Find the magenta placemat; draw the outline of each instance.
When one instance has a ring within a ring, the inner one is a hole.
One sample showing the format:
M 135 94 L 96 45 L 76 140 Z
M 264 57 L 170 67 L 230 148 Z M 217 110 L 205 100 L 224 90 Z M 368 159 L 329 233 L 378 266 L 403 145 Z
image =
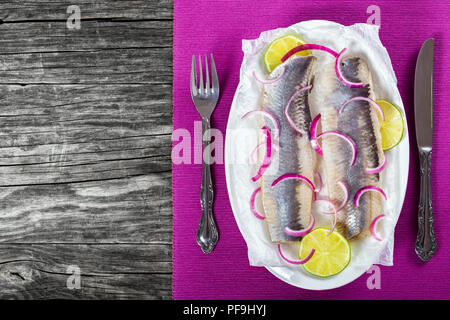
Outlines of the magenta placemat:
M 450 215 L 450 181 L 448 171 L 450 164 L 449 152 L 450 110 L 448 103 L 450 96 L 449 52 L 450 8 L 446 1 L 338 1 L 264 1 L 192 1 L 177 0 L 174 7 L 173 92 L 173 129 L 184 129 L 191 134 L 191 164 L 173 164 L 173 299 L 450 299 Z M 300 289 L 289 285 L 277 279 L 264 268 L 249 266 L 246 245 L 234 219 L 227 193 L 224 164 L 213 165 L 216 196 L 214 210 L 220 233 L 220 240 L 215 250 L 209 255 L 204 255 L 194 240 L 200 216 L 200 198 L 201 164 L 194 164 L 194 121 L 200 121 L 190 96 L 189 80 L 192 55 L 214 53 L 220 81 L 221 97 L 211 123 L 225 135 L 228 116 L 233 96 L 239 80 L 239 70 L 242 59 L 241 40 L 257 38 L 262 31 L 291 25 L 304 20 L 320 19 L 329 20 L 347 25 L 368 21 L 371 4 L 379 6 L 381 14 L 380 38 L 390 54 L 405 108 L 410 134 L 411 156 L 408 186 L 404 205 L 396 229 L 393 267 L 381 267 L 380 289 L 369 289 L 367 285 L 368 273 L 342 288 L 319 292 Z M 435 37 L 434 138 L 432 183 L 435 220 L 435 232 L 438 243 L 437 252 L 430 262 L 422 263 L 414 252 L 417 224 L 417 210 L 419 190 L 418 160 L 414 124 L 414 74 L 417 55 L 421 45 L 429 37 Z

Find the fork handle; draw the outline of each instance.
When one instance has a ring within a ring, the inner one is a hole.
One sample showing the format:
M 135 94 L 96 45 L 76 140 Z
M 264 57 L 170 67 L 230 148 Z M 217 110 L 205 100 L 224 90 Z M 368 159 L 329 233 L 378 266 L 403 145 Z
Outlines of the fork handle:
M 218 241 L 218 232 L 213 213 L 213 207 L 214 193 L 210 168 L 211 159 L 205 159 L 205 155 L 203 154 L 203 165 L 201 191 L 201 205 L 202 213 L 201 218 L 197 232 L 197 242 L 205 254 L 210 253 L 214 248 Z M 210 141 L 210 119 L 205 117 L 202 120 L 202 149 L 203 152 Z
M 436 249 L 436 242 L 433 229 L 433 215 L 431 191 L 431 157 L 432 153 L 431 149 L 426 151 L 420 151 L 420 173 L 421 177 L 420 186 L 420 196 L 418 212 L 418 231 L 415 248 L 416 253 L 422 261 L 429 261 L 434 254 Z

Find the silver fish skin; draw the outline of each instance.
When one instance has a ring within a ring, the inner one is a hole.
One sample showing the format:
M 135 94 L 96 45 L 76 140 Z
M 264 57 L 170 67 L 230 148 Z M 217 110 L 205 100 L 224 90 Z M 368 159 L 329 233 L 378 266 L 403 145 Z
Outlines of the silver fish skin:
M 337 182 L 342 181 L 347 185 L 349 193 L 349 200 L 344 208 L 338 214 L 338 223 L 337 228 L 347 239 L 370 236 L 369 227 L 371 222 L 374 217 L 382 213 L 382 199 L 379 194 L 368 192 L 363 195 L 360 200 L 360 206 L 355 207 L 353 202 L 356 192 L 363 187 L 370 185 L 378 187 L 382 187 L 382 178 L 380 174 L 367 174 L 364 169 L 379 167 L 384 157 L 381 143 L 380 124 L 376 110 L 366 101 L 353 101 L 347 105 L 341 114 L 337 112 L 347 100 L 353 97 L 364 97 L 375 99 L 373 89 L 371 74 L 365 61 L 359 57 L 351 57 L 341 61 L 341 72 L 348 81 L 365 83 L 364 87 L 349 87 L 338 80 L 335 73 L 334 64 L 330 64 L 325 67 L 317 74 L 314 91 L 312 97 L 315 113 L 321 113 L 321 123 L 322 131 L 337 131 L 348 136 L 355 142 L 357 149 L 357 157 L 354 165 L 350 166 L 352 153 L 350 146 L 340 138 L 333 136 L 328 136 L 321 139 L 328 191 L 330 199 L 338 205 L 342 203 L 345 194 Z
M 300 174 L 313 181 L 316 159 L 309 140 L 309 132 L 311 121 L 311 117 L 308 100 L 309 90 L 299 93 L 290 104 L 289 113 L 297 128 L 307 132 L 306 136 L 299 134 L 290 126 L 285 116 L 284 111 L 291 96 L 299 89 L 312 84 L 316 65 L 316 58 L 312 56 L 296 56 L 290 58 L 272 72 L 271 77 L 276 78 L 284 71 L 282 78 L 276 82 L 264 86 L 262 108 L 276 116 L 280 123 L 279 151 L 273 150 L 274 154 L 271 165 L 262 178 L 262 199 L 271 241 L 275 243 L 287 243 L 299 241 L 300 237 L 294 237 L 285 233 L 284 229 L 288 227 L 294 230 L 300 230 L 309 225 L 313 193 L 309 186 L 304 182 L 297 180 L 285 180 L 272 187 L 272 182 L 281 175 L 289 173 Z M 266 120 L 265 124 L 270 128 L 270 123 Z

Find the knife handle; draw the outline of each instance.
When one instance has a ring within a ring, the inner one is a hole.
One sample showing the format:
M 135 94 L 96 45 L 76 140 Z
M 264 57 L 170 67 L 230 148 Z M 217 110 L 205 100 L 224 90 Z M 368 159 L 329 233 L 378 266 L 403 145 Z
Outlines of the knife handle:
M 415 250 L 420 259 L 425 262 L 431 259 L 435 252 L 436 248 L 436 242 L 433 229 L 433 216 L 431 190 L 431 162 L 432 150 L 422 150 L 419 152 L 420 162 L 420 195 L 418 211 L 418 232 L 415 246 Z

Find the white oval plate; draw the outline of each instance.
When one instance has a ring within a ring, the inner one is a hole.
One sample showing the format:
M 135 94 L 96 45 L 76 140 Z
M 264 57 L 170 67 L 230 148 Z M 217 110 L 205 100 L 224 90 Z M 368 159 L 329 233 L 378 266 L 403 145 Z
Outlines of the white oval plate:
M 393 102 L 404 112 L 402 101 L 396 85 L 396 80 L 389 57 L 378 38 L 378 29 L 374 31 L 375 27 L 364 24 L 359 24 L 347 27 L 332 22 L 315 20 L 302 22 L 285 29 L 279 29 L 263 32 L 259 39 L 243 42 L 244 58 L 241 68 L 240 79 L 232 104 L 227 125 L 225 148 L 225 169 L 228 192 L 233 213 L 240 231 L 247 244 L 250 264 L 256 266 L 265 266 L 270 272 L 283 281 L 297 287 L 313 290 L 325 290 L 339 287 L 349 283 L 358 278 L 374 264 L 392 265 L 394 230 L 402 207 L 407 185 L 409 162 L 409 149 L 408 128 L 405 120 L 404 136 L 400 144 L 388 153 L 388 164 L 383 172 L 385 176 L 394 178 L 384 179 L 383 188 L 389 196 L 384 208 L 388 223 L 384 223 L 379 233 L 385 239 L 381 244 L 373 239 L 366 239 L 351 243 L 352 258 L 347 268 L 337 275 L 327 278 L 320 278 L 310 275 L 300 266 L 291 265 L 280 259 L 275 245 L 270 242 L 264 221 L 257 220 L 250 212 L 249 205 L 250 194 L 258 186 L 249 179 L 256 167 L 248 163 L 248 154 L 256 144 L 256 134 L 260 124 L 255 120 L 241 120 L 241 116 L 246 112 L 258 108 L 261 87 L 252 78 L 252 72 L 261 70 L 260 60 L 264 47 L 272 40 L 284 34 L 293 32 L 302 35 L 317 36 L 317 43 L 336 48 L 336 39 L 347 40 L 347 45 L 352 44 L 355 51 L 364 54 L 369 65 L 384 63 L 373 76 L 375 90 L 380 96 Z M 356 46 L 357 41 L 367 42 L 369 40 L 373 41 L 375 48 L 366 43 Z M 306 41 L 312 43 L 312 39 L 302 36 Z

